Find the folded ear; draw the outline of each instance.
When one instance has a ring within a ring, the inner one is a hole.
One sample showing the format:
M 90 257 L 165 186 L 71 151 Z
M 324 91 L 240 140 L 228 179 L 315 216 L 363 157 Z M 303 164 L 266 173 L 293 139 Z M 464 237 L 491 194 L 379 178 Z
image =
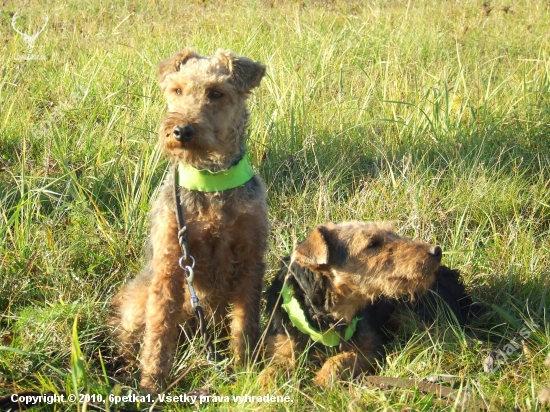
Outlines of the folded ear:
M 255 62 L 244 56 L 237 56 L 233 53 L 231 51 L 219 49 L 215 55 L 219 61 L 227 67 L 234 85 L 240 93 L 248 93 L 252 89 L 258 86 L 265 74 L 266 70 L 265 66 L 259 62 Z
M 166 76 L 170 74 L 180 70 L 181 66 L 185 64 L 190 59 L 194 57 L 199 57 L 198 53 L 192 48 L 188 47 L 176 53 L 172 56 L 162 61 L 159 66 L 158 75 L 158 83 L 163 91 L 165 87 L 163 84 Z
M 300 266 L 307 267 L 313 270 L 319 270 L 324 268 L 328 265 L 330 256 L 330 248 L 328 240 L 328 235 L 329 229 L 323 225 L 319 225 L 312 230 L 303 242 L 298 245 L 294 253 L 294 259 Z

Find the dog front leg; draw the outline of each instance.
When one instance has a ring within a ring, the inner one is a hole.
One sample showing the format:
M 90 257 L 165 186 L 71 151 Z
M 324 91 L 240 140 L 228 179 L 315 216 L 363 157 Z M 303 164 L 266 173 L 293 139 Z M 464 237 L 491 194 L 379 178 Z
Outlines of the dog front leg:
M 166 385 L 168 376 L 171 369 L 178 337 L 178 325 L 182 319 L 184 285 L 183 283 L 185 275 L 178 265 L 178 260 L 181 253 L 177 241 L 177 223 L 173 212 L 167 208 L 159 212 L 155 217 L 152 229 L 151 239 L 153 246 L 153 266 L 154 274 L 148 290 L 145 319 L 145 332 L 141 359 L 142 373 L 140 385 L 143 390 L 153 394 Z
M 356 332 L 354 336 L 350 341 L 341 343 L 341 353 L 326 360 L 321 369 L 317 372 L 314 382 L 317 386 L 326 387 L 331 386 L 335 381 L 339 380 L 352 379 L 365 372 L 370 373 L 376 373 L 377 361 L 382 360 L 384 353 L 384 349 L 381 336 L 370 325 L 367 319 L 363 319 L 358 322 Z
M 231 326 L 231 333 L 233 341 L 233 350 L 236 358 L 242 365 L 253 358 L 246 355 L 255 352 L 260 333 L 260 324 L 259 320 L 263 275 L 265 271 L 265 263 L 260 262 L 253 265 L 247 262 L 247 267 L 239 272 L 240 283 L 237 291 L 233 291 L 233 308 Z
M 275 335 L 268 336 L 266 344 L 267 348 L 267 354 L 266 358 L 269 362 L 263 371 L 260 373 L 259 378 L 260 385 L 265 388 L 268 388 L 274 385 L 276 376 L 279 371 L 285 373 L 294 371 L 297 357 L 299 356 L 300 351 L 296 342 L 286 334 L 282 333 L 279 333 Z
M 380 358 L 380 354 L 376 352 L 372 352 L 362 351 L 362 354 L 356 350 L 349 350 L 327 359 L 322 368 L 316 374 L 314 382 L 317 386 L 325 387 L 329 387 L 338 380 L 351 379 L 356 377 L 361 373 L 365 372 L 374 373 L 376 369 L 376 360 Z

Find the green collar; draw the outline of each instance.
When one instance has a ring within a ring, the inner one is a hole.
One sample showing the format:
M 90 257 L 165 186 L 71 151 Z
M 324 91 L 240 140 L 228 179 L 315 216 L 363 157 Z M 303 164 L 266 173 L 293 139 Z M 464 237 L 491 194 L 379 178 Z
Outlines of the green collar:
M 226 170 L 215 172 L 211 172 L 208 170 L 200 170 L 185 164 L 179 163 L 178 168 L 178 182 L 181 187 L 194 191 L 207 192 L 216 192 L 234 188 L 244 185 L 247 182 L 254 176 L 254 172 L 250 164 L 246 155 L 237 164 Z
M 338 346 L 341 342 L 341 337 L 335 330 L 331 329 L 325 332 L 321 332 L 312 327 L 309 323 L 302 308 L 294 296 L 293 287 L 285 282 L 281 293 L 283 301 L 282 306 L 287 313 L 292 323 L 297 329 L 311 337 L 311 339 L 326 346 L 333 347 Z M 355 332 L 357 323 L 361 318 L 355 316 L 344 332 L 344 341 L 349 341 Z

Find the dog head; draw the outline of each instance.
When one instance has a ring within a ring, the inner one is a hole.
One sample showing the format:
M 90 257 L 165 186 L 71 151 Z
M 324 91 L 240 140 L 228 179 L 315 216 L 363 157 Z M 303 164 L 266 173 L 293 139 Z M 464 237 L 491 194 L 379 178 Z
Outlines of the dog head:
M 164 152 L 173 160 L 189 164 L 195 167 L 216 171 L 226 169 L 244 153 L 244 141 L 248 118 L 246 100 L 252 89 L 258 86 L 265 73 L 265 66 L 245 57 L 237 56 L 230 51 L 220 49 L 211 57 L 200 56 L 193 48 L 187 48 L 162 61 L 159 67 L 158 82 L 167 102 L 167 114 L 160 127 L 159 138 Z
M 415 295 L 425 293 L 435 280 L 435 273 L 440 264 L 442 252 L 440 247 L 402 237 L 397 234 L 390 225 L 384 223 L 366 222 L 345 222 L 338 224 L 329 223 L 316 227 L 294 251 L 293 258 L 297 264 L 329 278 L 335 295 L 336 311 L 345 316 L 352 315 L 367 302 L 383 296 L 394 298 L 408 294 L 413 300 Z

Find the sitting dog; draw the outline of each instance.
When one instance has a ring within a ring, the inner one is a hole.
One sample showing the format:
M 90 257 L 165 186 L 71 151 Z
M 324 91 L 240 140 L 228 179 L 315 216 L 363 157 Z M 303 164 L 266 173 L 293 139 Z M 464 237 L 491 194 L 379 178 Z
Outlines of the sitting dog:
M 194 289 L 207 314 L 231 330 L 234 357 L 244 362 L 250 350 L 255 349 L 260 333 L 259 317 L 263 277 L 265 269 L 264 256 L 267 247 L 268 225 L 265 188 L 259 176 L 255 175 L 247 159 L 245 142 L 249 116 L 246 101 L 253 88 L 258 86 L 265 73 L 265 65 L 220 49 L 212 57 L 203 57 L 190 47 L 161 62 L 158 74 L 159 85 L 167 101 L 168 110 L 159 130 L 160 146 L 173 165 L 161 188 L 152 210 L 151 232 L 146 265 L 139 275 L 122 289 L 113 300 L 114 314 L 110 322 L 128 358 L 135 358 L 141 348 L 141 389 L 153 393 L 166 386 L 172 365 L 181 323 L 194 323 L 194 315 L 189 288 L 185 284 L 186 274 L 179 263 L 182 251 L 178 242 L 178 223 L 176 217 L 176 206 L 178 201 L 185 224 L 189 251 L 195 263 L 188 261 L 186 265 L 194 265 Z M 177 179 L 177 197 L 174 191 L 174 179 Z
M 434 315 L 439 300 L 432 296 L 419 300 L 430 288 L 443 293 L 442 298 L 451 303 L 450 308 L 460 322 L 465 322 L 471 302 L 458 278 L 458 273 L 440 265 L 442 251 L 440 247 L 400 237 L 388 224 L 371 222 L 346 222 L 338 224 L 330 223 L 316 227 L 284 262 L 267 293 L 267 314 L 272 314 L 267 335 L 267 355 L 272 361 L 259 378 L 264 386 L 270 383 L 277 368 L 292 370 L 297 356 L 313 341 L 317 348 L 333 347 L 338 354 L 328 357 L 313 382 L 320 386 L 327 386 L 338 379 L 355 377 L 362 372 L 374 373 L 377 361 L 381 361 L 384 355 L 383 344 L 388 340 L 384 330 L 389 327 L 390 319 L 402 296 L 410 297 L 410 306 L 427 320 Z

